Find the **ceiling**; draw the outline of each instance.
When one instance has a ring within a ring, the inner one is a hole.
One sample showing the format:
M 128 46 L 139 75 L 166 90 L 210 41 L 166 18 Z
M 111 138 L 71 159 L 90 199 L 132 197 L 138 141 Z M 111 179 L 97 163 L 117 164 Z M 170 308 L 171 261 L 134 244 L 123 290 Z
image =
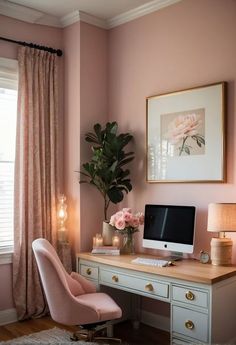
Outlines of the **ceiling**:
M 59 27 L 64 27 L 80 20 L 108 29 L 129 21 L 182 0 L 0 0 L 0 14 L 4 15 L 28 22 L 37 24 L 48 25 Z
M 60 18 L 76 10 L 79 10 L 102 19 L 109 19 L 113 17 L 151 1 L 149 0 L 9 0 L 10 2 L 28 7 L 42 12 L 46 14 L 52 15 Z

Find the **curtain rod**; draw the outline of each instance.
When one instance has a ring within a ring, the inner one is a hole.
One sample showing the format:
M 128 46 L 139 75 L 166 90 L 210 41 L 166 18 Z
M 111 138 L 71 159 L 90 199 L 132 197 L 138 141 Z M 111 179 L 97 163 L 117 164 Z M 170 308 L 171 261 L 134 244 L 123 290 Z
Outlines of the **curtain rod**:
M 58 57 L 62 56 L 62 50 L 59 49 L 55 49 L 50 47 L 43 46 L 31 43 L 30 43 L 19 41 L 14 40 L 3 37 L 0 37 L 0 41 L 1 40 L 17 44 L 28 47 L 37 49 L 42 50 L 49 52 L 53 54 L 57 54 Z

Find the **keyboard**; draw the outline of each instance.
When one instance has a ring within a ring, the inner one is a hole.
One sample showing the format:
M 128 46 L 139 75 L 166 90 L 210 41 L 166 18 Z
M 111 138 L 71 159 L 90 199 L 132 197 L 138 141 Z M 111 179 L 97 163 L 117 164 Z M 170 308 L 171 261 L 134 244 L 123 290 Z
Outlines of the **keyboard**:
M 171 262 L 166 260 L 160 259 L 153 259 L 137 257 L 137 258 L 131 261 L 132 263 L 145 265 L 149 266 L 164 267 L 168 266 L 172 263 Z

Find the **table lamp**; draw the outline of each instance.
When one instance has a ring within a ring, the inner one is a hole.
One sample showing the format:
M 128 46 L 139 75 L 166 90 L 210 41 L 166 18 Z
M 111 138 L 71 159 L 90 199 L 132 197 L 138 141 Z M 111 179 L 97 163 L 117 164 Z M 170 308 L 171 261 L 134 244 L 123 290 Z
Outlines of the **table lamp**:
M 207 231 L 211 232 L 215 232 L 219 234 L 219 237 L 213 237 L 211 241 L 211 260 L 213 265 L 227 265 L 231 264 L 232 251 L 232 247 L 233 241 L 229 238 L 225 237 L 225 232 L 236 232 L 236 203 L 211 203 L 208 207 L 208 220 Z

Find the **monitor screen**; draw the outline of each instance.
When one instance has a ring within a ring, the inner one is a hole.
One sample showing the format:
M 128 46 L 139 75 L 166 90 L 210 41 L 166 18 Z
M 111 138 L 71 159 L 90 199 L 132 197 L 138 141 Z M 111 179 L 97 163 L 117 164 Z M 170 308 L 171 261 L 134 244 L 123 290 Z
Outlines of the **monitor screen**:
M 176 252 L 189 253 L 193 253 L 195 221 L 195 206 L 156 205 L 146 205 L 145 208 L 144 233 L 143 240 L 143 247 L 155 249 L 162 249 Z

